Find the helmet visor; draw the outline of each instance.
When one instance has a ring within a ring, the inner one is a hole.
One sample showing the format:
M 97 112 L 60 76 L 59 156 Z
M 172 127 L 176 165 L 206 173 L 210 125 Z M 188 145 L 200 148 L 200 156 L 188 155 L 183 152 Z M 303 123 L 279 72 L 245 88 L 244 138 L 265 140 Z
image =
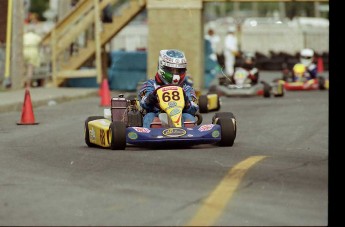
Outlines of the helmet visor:
M 166 66 L 164 66 L 163 69 L 166 72 L 164 73 L 168 73 L 172 75 L 180 75 L 185 74 L 186 70 L 186 68 L 174 68 Z
M 305 59 L 309 60 L 312 59 L 312 56 L 301 56 L 301 59 Z

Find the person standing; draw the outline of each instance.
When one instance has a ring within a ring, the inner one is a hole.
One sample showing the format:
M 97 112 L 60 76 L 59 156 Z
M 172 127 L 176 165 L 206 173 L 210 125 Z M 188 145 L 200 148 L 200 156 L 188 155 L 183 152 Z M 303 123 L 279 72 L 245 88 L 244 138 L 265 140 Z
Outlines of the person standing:
M 32 79 L 34 71 L 35 68 L 40 66 L 40 43 L 42 39 L 41 36 L 36 33 L 33 28 L 29 27 L 27 31 L 27 32 L 24 33 L 23 41 L 23 45 L 24 49 L 23 50 L 24 58 L 26 69 L 26 77 L 24 82 L 24 86 L 29 87 L 31 86 Z
M 218 56 L 217 58 L 218 52 L 217 54 L 218 49 L 219 41 L 220 43 L 220 38 L 215 32 L 213 28 L 209 28 L 207 33 L 205 37 L 205 39 L 209 41 L 211 46 L 212 52 L 212 54 L 210 56 L 211 59 L 215 61 L 218 61 Z
M 228 76 L 232 76 L 234 72 L 234 68 L 236 57 L 238 54 L 238 43 L 237 38 L 235 35 L 235 27 L 231 26 L 228 29 L 227 35 L 225 36 L 224 43 L 224 55 L 225 67 L 225 71 Z

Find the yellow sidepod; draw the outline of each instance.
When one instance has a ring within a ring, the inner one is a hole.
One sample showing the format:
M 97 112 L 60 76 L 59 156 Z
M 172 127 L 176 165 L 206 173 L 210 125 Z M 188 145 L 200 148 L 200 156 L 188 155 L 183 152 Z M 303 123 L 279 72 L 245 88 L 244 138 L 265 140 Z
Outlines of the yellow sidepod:
M 109 132 L 109 126 L 111 122 L 109 119 L 97 119 L 99 120 L 95 120 L 88 122 L 89 132 L 89 136 L 90 142 L 100 146 L 103 147 L 110 147 L 110 143 L 108 134 Z
M 216 94 L 209 94 L 207 95 L 208 99 L 208 108 L 209 110 L 213 110 L 218 108 L 218 95 Z

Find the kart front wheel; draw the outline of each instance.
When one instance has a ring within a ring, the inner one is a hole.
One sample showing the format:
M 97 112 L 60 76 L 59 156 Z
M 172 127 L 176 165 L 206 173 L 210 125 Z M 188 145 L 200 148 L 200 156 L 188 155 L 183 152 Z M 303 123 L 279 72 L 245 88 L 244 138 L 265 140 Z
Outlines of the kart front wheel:
M 116 121 L 115 121 L 111 123 L 109 127 L 109 133 L 108 137 L 110 144 L 110 148 L 113 150 L 124 150 L 126 146 L 126 126 L 124 122 Z
M 203 119 L 202 114 L 201 116 L 200 112 L 196 112 L 195 117 L 197 118 L 196 125 L 200 125 L 202 123 Z
M 208 110 L 208 99 L 207 95 L 201 95 L 199 98 L 199 109 L 200 113 L 206 113 L 210 112 Z
M 105 117 L 101 116 L 92 116 L 88 117 L 85 121 L 84 130 L 85 142 L 88 146 L 89 147 L 95 147 L 96 145 L 90 142 L 90 138 L 89 131 L 88 123 L 91 121 L 99 119 L 103 119 Z
M 218 112 L 214 114 L 212 118 L 212 123 L 215 124 L 216 124 L 216 121 L 220 118 L 231 118 L 229 119 L 234 118 L 235 120 L 235 117 L 233 113 L 231 112 Z
M 231 112 L 217 112 L 217 114 L 216 112 L 212 118 L 212 124 L 218 124 L 218 120 L 222 118 L 227 118 L 232 120 L 234 128 L 234 134 L 236 138 L 237 128 L 237 124 L 236 119 L 233 113 Z
M 221 128 L 221 140 L 219 141 L 219 145 L 222 146 L 233 146 L 236 135 L 236 132 L 235 125 L 232 119 L 230 118 L 219 118 L 217 122 L 217 124 L 219 124 Z

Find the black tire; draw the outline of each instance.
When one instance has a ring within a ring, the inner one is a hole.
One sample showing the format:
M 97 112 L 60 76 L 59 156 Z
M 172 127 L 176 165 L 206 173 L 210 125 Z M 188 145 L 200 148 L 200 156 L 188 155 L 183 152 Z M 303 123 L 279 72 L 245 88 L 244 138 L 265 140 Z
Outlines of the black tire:
M 217 112 L 217 114 L 216 112 L 212 118 L 212 123 L 215 124 L 216 124 L 216 120 L 218 120 L 220 118 L 232 118 L 236 119 L 233 113 L 231 112 Z
M 124 122 L 117 121 L 110 123 L 109 130 L 108 139 L 110 143 L 110 148 L 113 150 L 125 150 L 126 144 L 126 126 Z
M 274 94 L 274 97 L 283 97 L 284 95 L 284 85 L 278 82 L 277 81 L 278 85 L 276 86 L 278 86 L 277 90 L 282 91 L 280 93 Z
M 208 100 L 207 95 L 201 95 L 199 98 L 199 112 L 202 113 L 206 113 L 210 112 L 208 110 Z
M 203 119 L 202 114 L 201 116 L 200 112 L 196 112 L 195 117 L 197 118 L 196 125 L 200 125 L 202 123 Z
M 322 90 L 326 90 L 325 83 L 325 78 L 323 76 L 319 76 L 318 81 L 319 89 Z
M 220 146 L 233 146 L 236 136 L 236 131 L 235 126 L 231 118 L 219 118 L 217 122 L 218 126 L 219 124 L 221 128 L 221 139 L 219 143 Z
M 232 120 L 234 124 L 235 132 L 235 136 L 236 138 L 237 130 L 237 124 L 236 119 L 233 113 L 231 112 L 218 112 L 217 114 L 216 112 L 212 118 L 212 124 L 217 124 L 218 120 L 222 118 L 225 118 L 232 119 Z
M 263 97 L 265 98 L 269 98 L 271 95 L 271 88 L 268 84 L 264 84 L 263 91 Z
M 96 144 L 90 143 L 89 135 L 89 131 L 88 122 L 99 119 L 103 119 L 105 117 L 101 116 L 91 116 L 89 117 L 85 120 L 84 129 L 85 142 L 88 146 L 89 147 L 94 147 L 98 146 Z

